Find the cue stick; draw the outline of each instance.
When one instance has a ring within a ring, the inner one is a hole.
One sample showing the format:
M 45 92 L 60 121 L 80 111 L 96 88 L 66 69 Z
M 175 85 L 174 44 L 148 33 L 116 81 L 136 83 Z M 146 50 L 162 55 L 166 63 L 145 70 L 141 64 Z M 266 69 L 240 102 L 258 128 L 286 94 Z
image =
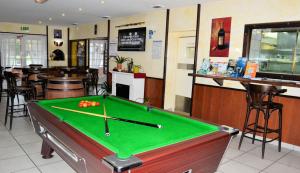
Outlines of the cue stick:
M 107 118 L 106 109 L 105 105 L 103 104 L 104 115 L 105 127 L 105 134 L 106 136 L 110 136 L 110 134 L 108 124 Z
M 120 118 L 108 116 L 106 118 L 110 119 L 115 120 L 131 123 L 142 125 L 143 125 L 156 128 L 161 128 L 163 127 L 159 124 L 155 124 L 144 122 L 143 122 L 132 120 Z M 81 111 L 65 108 L 54 106 L 50 106 L 53 108 L 54 108 L 58 109 L 72 112 L 79 113 L 87 115 L 95 116 L 104 118 L 105 116 L 101 114 L 92 113 L 88 112 Z

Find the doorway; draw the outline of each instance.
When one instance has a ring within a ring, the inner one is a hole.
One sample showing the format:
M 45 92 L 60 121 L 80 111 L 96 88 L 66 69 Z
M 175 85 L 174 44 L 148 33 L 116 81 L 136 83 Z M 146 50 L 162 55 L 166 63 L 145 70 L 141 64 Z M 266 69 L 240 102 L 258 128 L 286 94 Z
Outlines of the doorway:
M 165 99 L 164 108 L 168 110 L 178 112 L 186 115 L 190 115 L 191 102 L 192 88 L 192 77 L 188 76 L 188 73 L 193 73 L 195 50 L 196 32 L 197 10 L 197 6 L 190 7 L 178 8 L 170 10 L 169 31 L 168 46 L 167 65 L 166 76 L 165 95 Z
M 71 56 L 69 58 L 69 67 L 82 68 L 86 68 L 87 66 L 87 40 L 72 40 L 70 41 L 71 51 Z
M 89 59 L 88 57 L 89 63 L 89 68 L 92 69 L 98 69 L 98 72 L 99 84 L 103 84 L 106 80 L 107 78 L 106 76 L 107 70 L 108 52 L 107 47 L 108 49 L 108 40 L 106 39 L 90 39 L 89 42 Z

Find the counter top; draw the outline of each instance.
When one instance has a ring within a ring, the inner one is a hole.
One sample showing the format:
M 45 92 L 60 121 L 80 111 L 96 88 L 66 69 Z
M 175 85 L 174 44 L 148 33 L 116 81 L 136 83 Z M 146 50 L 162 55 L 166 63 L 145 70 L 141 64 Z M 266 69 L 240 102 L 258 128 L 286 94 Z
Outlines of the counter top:
M 238 81 L 242 83 L 254 83 L 267 84 L 275 86 L 282 86 L 295 87 L 300 88 L 300 81 L 284 80 L 277 79 L 263 78 L 253 78 L 251 79 L 239 77 L 238 78 L 222 76 L 213 75 L 209 75 L 197 74 L 190 73 L 187 75 L 197 77 L 210 78 L 214 80 L 217 84 L 221 86 L 223 85 L 223 81 L 226 80 Z

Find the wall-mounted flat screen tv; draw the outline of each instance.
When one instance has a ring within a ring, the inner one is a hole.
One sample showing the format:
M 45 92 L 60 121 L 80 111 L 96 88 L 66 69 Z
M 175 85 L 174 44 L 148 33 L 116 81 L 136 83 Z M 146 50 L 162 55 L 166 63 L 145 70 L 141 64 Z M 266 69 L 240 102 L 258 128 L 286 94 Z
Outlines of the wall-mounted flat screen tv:
M 118 51 L 145 51 L 146 39 L 146 27 L 141 27 L 143 28 L 139 28 L 123 29 L 118 31 Z

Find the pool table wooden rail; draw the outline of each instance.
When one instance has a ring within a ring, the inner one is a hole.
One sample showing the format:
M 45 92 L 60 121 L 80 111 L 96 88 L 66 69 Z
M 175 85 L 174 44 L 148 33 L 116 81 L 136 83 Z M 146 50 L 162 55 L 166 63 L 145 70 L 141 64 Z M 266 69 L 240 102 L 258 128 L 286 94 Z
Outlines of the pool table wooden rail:
M 108 166 L 103 159 L 106 156 L 113 155 L 114 153 L 80 132 L 69 125 L 61 121 L 50 113 L 33 102 L 30 102 L 28 107 L 35 130 L 43 140 L 43 144 L 41 152 L 44 158 L 50 158 L 54 149 L 76 172 L 85 173 L 110 173 L 115 172 L 114 168 Z M 193 173 L 204 172 L 215 172 L 220 162 L 228 144 L 231 138 L 231 134 L 221 131 L 204 136 L 192 139 L 168 146 L 135 155 L 137 157 L 142 160 L 142 165 L 133 169 L 123 172 L 140 173 L 150 172 L 155 173 L 177 172 L 181 173 L 189 171 Z

